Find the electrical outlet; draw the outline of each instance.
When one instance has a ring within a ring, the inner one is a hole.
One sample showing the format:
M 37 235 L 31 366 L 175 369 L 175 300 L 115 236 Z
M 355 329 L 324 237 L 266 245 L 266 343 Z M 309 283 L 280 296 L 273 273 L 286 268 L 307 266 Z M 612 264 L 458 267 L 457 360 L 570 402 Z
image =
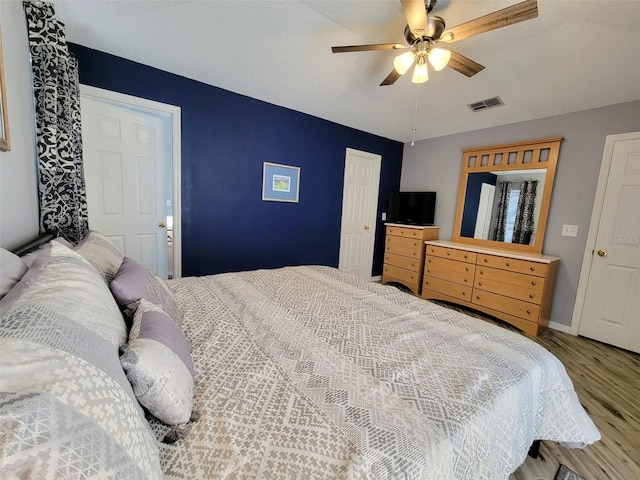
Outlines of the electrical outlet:
M 387 215 L 386 212 L 382 212 L 381 216 L 381 220 L 383 221 L 387 221 L 386 220 Z
M 563 227 L 562 232 L 562 236 L 575 237 L 577 237 L 578 231 L 578 225 L 568 225 L 564 224 Z

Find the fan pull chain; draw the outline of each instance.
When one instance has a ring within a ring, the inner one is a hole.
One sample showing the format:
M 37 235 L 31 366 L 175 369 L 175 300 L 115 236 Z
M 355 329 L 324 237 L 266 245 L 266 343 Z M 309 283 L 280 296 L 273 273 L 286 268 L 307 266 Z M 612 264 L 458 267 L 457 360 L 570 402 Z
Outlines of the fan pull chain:
M 415 146 L 415 137 L 416 129 L 417 115 L 419 103 L 419 92 L 420 84 L 417 85 L 416 94 L 416 101 L 414 115 L 414 119 L 412 131 L 411 146 Z

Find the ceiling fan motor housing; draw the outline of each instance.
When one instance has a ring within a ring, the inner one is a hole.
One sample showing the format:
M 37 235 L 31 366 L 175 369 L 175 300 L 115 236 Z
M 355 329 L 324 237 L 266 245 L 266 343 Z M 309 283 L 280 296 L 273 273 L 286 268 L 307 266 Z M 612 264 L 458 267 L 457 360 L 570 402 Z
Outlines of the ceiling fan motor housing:
M 445 21 L 441 17 L 433 15 L 435 16 L 429 16 L 427 22 L 427 30 L 422 37 L 415 36 L 411 31 L 408 25 L 405 28 L 404 32 L 405 38 L 408 44 L 412 45 L 421 40 L 428 40 L 435 41 L 439 39 L 445 29 Z

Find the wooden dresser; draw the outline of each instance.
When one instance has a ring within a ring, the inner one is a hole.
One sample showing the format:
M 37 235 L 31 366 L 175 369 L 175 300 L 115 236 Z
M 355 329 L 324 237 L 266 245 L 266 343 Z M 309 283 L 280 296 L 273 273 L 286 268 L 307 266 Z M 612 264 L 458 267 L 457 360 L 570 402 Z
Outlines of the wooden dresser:
M 444 300 L 478 310 L 503 320 L 532 335 L 538 335 L 547 327 L 551 310 L 559 259 L 551 256 L 497 250 L 443 241 L 426 241 L 426 249 L 422 298 Z
M 431 227 L 394 224 L 388 223 L 386 227 L 385 252 L 382 280 L 383 284 L 392 282 L 401 284 L 407 287 L 416 295 L 420 295 L 422 282 L 424 259 L 424 241 L 429 240 L 437 240 L 439 233 L 439 227 Z

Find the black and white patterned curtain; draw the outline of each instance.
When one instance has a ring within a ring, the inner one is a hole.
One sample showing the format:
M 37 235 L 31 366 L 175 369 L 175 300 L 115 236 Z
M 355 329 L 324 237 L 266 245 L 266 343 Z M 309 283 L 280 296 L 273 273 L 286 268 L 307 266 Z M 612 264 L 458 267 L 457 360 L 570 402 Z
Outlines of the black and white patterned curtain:
M 499 197 L 492 232 L 492 240 L 504 242 L 509 202 L 512 187 L 510 182 L 504 182 L 500 184 Z
M 88 231 L 88 217 L 82 159 L 81 126 L 78 69 L 77 61 L 68 51 L 63 24 L 56 19 L 53 5 L 42 2 L 23 2 L 27 20 L 33 79 L 36 115 L 36 126 L 38 165 L 38 184 L 40 215 L 40 232 L 54 232 L 72 242 L 81 240 Z
M 538 180 L 534 181 L 522 181 L 520 185 L 520 194 L 516 213 L 512 243 L 529 245 L 531 241 L 534 230 L 534 210 L 537 191 Z

